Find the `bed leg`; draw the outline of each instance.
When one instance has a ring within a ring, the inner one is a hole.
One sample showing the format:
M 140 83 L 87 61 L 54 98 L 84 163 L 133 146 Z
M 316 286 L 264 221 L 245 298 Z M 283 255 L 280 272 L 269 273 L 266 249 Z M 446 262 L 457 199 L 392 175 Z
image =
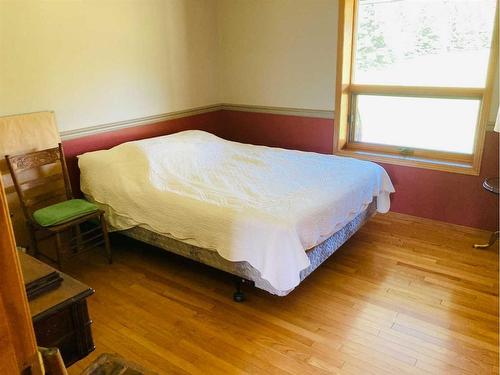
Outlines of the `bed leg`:
M 233 300 L 236 302 L 243 302 L 245 299 L 245 294 L 241 291 L 241 287 L 245 280 L 241 278 L 237 278 L 236 281 L 236 290 L 233 295 Z

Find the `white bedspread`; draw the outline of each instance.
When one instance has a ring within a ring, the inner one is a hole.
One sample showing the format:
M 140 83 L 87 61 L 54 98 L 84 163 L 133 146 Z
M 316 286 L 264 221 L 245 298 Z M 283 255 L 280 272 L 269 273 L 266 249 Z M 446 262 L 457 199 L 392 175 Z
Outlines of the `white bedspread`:
M 276 289 L 286 291 L 298 286 L 300 271 L 310 265 L 305 250 L 318 244 L 336 232 L 363 210 L 377 196 L 378 212 L 388 212 L 390 204 L 389 194 L 395 191 L 385 170 L 377 164 L 350 158 L 250 145 L 227 141 L 202 131 L 187 131 L 171 135 L 125 143 L 112 149 L 87 153 L 79 157 L 82 192 L 106 209 L 111 225 L 119 229 L 142 226 L 191 244 L 216 251 L 223 257 L 231 261 L 248 261 Z

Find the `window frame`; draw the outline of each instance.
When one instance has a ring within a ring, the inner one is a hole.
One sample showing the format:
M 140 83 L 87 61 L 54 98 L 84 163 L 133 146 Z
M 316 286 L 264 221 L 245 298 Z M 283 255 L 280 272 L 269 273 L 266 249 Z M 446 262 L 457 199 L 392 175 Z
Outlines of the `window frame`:
M 358 0 L 339 0 L 339 10 L 338 31 L 335 110 L 334 131 L 334 154 L 354 157 L 383 163 L 409 166 L 475 175 L 479 175 L 483 151 L 485 135 L 490 111 L 495 71 L 498 66 L 498 29 L 499 5 L 496 7 L 491 49 L 487 71 L 485 88 L 447 87 L 410 86 L 373 85 L 353 84 L 353 65 L 355 61 L 355 45 Z M 481 103 L 476 127 L 473 151 L 472 155 L 467 154 L 374 144 L 361 142 L 356 142 L 351 139 L 352 129 L 354 125 L 350 123 L 351 113 L 353 106 L 353 97 L 358 94 L 431 98 L 472 99 L 479 99 Z

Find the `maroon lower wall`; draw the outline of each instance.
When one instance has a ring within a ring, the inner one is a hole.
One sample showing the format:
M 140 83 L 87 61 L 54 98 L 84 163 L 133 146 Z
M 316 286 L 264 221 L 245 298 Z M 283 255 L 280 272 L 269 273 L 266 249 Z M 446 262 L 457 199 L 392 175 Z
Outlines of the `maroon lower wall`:
M 241 142 L 324 153 L 331 153 L 333 146 L 333 120 L 326 119 L 261 113 L 225 110 L 160 122 L 155 124 L 123 129 L 70 140 L 63 142 L 73 187 L 78 192 L 79 178 L 76 155 L 86 152 L 101 149 L 107 149 L 123 142 L 168 134 L 184 130 L 195 129 L 205 130 L 227 139 Z M 384 164 L 394 184 L 396 191 L 392 196 L 392 211 L 473 227 L 491 230 L 497 230 L 499 221 L 498 216 L 499 203 L 498 196 L 484 190 L 481 185 L 485 177 L 498 175 L 499 138 L 497 133 L 487 132 L 480 176 L 474 176 L 416 168 Z
M 219 118 L 220 124 L 218 135 L 226 139 L 246 143 L 299 150 L 304 151 L 310 151 L 328 154 L 333 152 L 333 120 L 329 119 L 304 117 L 250 112 L 232 111 L 222 110 Z

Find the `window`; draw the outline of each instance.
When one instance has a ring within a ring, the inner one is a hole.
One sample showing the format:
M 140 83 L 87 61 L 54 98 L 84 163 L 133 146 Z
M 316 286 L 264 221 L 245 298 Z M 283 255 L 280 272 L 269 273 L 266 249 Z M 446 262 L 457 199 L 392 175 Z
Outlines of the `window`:
M 335 152 L 372 160 L 474 174 L 479 172 L 485 128 L 489 113 L 491 91 L 498 47 L 496 16 L 496 0 L 340 0 L 337 80 Z

